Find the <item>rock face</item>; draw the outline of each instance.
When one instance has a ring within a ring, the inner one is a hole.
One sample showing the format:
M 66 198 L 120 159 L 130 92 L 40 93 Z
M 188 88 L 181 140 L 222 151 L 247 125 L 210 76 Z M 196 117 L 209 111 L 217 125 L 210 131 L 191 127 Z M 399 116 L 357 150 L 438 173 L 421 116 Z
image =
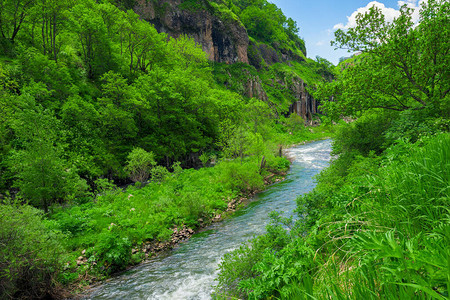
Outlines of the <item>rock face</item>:
M 289 109 L 289 114 L 294 113 L 302 117 L 303 120 L 308 121 L 312 121 L 313 114 L 319 113 L 318 107 L 320 103 L 314 99 L 308 92 L 306 89 L 306 85 L 301 78 L 294 78 L 288 86 L 291 91 L 294 95 L 295 99 L 298 100 L 292 103 Z
M 284 88 L 289 90 L 294 100 L 290 106 L 287 116 L 294 113 L 302 117 L 302 119 L 311 124 L 314 114 L 320 113 L 318 106 L 321 104 L 306 90 L 307 84 L 299 77 L 295 77 L 291 79 L 284 78 L 273 81 L 271 85 L 274 86 L 275 84 L 280 85 Z M 252 74 L 246 70 L 244 70 L 246 81 L 244 95 L 250 98 L 253 97 L 263 101 L 268 101 L 268 96 L 259 77 Z
M 262 84 L 261 79 L 257 76 L 252 75 L 249 71 L 245 70 L 244 71 L 246 79 L 245 86 L 245 90 L 244 92 L 246 97 L 251 98 L 253 97 L 263 101 L 267 101 L 268 99 L 267 93 L 265 91 Z
M 207 9 L 183 9 L 182 4 L 183 0 L 160 0 L 154 1 L 142 0 L 138 0 L 134 7 L 134 11 L 144 19 L 153 24 L 158 31 L 167 33 L 171 37 L 178 37 L 184 34 L 192 38 L 199 44 L 201 44 L 204 51 L 212 61 L 228 63 L 229 64 L 239 62 L 248 63 L 247 51 L 249 42 L 249 38 L 246 29 L 236 20 L 223 20 L 212 13 L 213 8 Z M 203 4 L 208 5 L 207 0 Z

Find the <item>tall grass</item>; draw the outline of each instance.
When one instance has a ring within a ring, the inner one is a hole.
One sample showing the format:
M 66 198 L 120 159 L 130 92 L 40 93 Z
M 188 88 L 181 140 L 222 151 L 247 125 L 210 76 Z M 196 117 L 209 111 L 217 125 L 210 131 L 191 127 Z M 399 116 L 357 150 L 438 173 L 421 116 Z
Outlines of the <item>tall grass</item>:
M 369 191 L 357 199 L 348 199 L 346 206 L 347 215 L 339 221 L 323 225 L 323 230 L 329 230 L 328 250 L 317 255 L 332 255 L 323 264 L 318 266 L 314 296 L 320 298 L 345 299 L 447 299 L 450 285 L 449 269 L 450 263 L 450 208 L 449 204 L 450 134 L 442 134 L 425 141 L 423 147 L 408 145 L 397 145 L 390 148 L 387 154 L 403 153 L 395 156 L 396 160 L 386 159 L 376 175 L 360 176 L 358 185 L 366 187 Z
M 393 219 L 388 218 L 384 215 L 373 216 L 381 224 L 396 228 L 414 235 L 423 231 L 430 231 L 442 222 L 442 218 L 449 215 L 450 167 L 450 139 L 448 135 L 431 139 L 426 146 L 422 148 L 409 150 L 400 161 L 393 162 L 383 173 L 385 173 L 384 180 L 381 185 L 388 197 L 378 194 L 377 200 L 380 206 L 385 206 L 389 208 L 389 214 Z M 390 151 L 396 151 L 395 148 Z

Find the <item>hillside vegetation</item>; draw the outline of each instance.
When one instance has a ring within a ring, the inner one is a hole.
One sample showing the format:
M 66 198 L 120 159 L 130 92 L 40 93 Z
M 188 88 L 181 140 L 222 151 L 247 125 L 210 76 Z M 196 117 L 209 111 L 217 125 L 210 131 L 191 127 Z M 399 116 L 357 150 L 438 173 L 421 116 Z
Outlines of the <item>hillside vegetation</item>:
M 229 202 L 236 206 L 240 199 L 262 189 L 272 175 L 273 180 L 284 175 L 290 163 L 278 153 L 286 145 L 329 136 L 331 127 L 305 129 L 304 120 L 297 116 L 288 116 L 287 111 L 292 95 L 282 101 L 276 98 L 281 90 L 264 100 L 243 96 L 238 87 L 243 84 L 238 77 L 232 77 L 233 84 L 227 89 L 220 70 L 241 68 L 258 75 L 256 68 L 248 65 L 229 66 L 210 62 L 197 44 L 185 35 L 175 39 L 161 33 L 131 10 L 125 10 L 133 1 L 117 6 L 108 1 L 21 1 L 7 0 L 0 3 L 0 298 L 62 298 L 79 289 L 80 285 L 104 278 L 173 245 L 172 238 L 181 232 L 191 232 L 231 212 Z M 233 10 L 256 38 L 265 37 L 264 42 L 290 49 L 300 55 L 304 48 L 293 23 L 274 6 L 264 1 L 238 8 L 232 3 L 217 2 L 215 7 L 227 14 Z M 245 9 L 256 9 L 266 14 L 275 11 L 274 17 L 265 28 L 252 28 L 251 13 Z M 263 71 L 269 74 L 281 66 Z

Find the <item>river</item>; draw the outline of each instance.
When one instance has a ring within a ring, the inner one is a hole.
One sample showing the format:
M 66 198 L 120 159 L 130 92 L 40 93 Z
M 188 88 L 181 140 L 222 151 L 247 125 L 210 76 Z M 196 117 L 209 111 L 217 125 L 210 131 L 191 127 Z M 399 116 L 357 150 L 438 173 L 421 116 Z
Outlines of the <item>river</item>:
M 284 216 L 289 217 L 296 207 L 295 199 L 300 195 L 311 191 L 315 185 L 313 177 L 323 169 L 327 167 L 330 159 L 331 140 L 324 140 L 295 147 L 286 151 L 288 155 L 294 159 L 292 166 L 285 180 L 271 186 L 265 191 L 255 196 L 247 207 L 235 213 L 233 217 L 209 227 L 204 231 L 191 237 L 187 242 L 181 244 L 168 253 L 130 270 L 94 289 L 86 299 L 116 299 L 181 300 L 211 299 L 211 294 L 218 271 L 217 269 L 223 255 L 254 236 L 263 234 L 269 221 L 268 212 L 275 211 L 284 212 Z

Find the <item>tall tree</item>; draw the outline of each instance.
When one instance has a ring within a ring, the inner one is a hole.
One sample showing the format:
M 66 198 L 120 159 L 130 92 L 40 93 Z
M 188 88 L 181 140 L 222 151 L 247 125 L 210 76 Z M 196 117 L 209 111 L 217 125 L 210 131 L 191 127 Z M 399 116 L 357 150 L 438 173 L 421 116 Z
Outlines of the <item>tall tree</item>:
M 164 34 L 159 34 L 154 27 L 147 22 L 140 19 L 138 15 L 132 11 L 128 11 L 126 15 L 126 23 L 121 34 L 125 35 L 123 39 L 126 45 L 126 49 L 125 53 L 129 56 L 129 65 L 130 73 L 134 73 L 138 71 L 147 72 L 157 62 L 161 63 L 165 60 L 167 52 L 166 47 L 166 40 L 167 36 Z
M 57 39 L 62 30 L 64 19 L 65 21 L 64 12 L 70 8 L 71 3 L 67 0 L 37 0 L 37 4 L 35 7 L 35 20 L 39 22 L 41 29 L 40 29 L 42 49 L 44 55 L 50 54 L 53 60 L 57 61 L 57 57 L 59 50 Z
M 113 69 L 115 61 L 113 55 L 113 50 L 111 46 L 112 41 L 108 38 L 108 30 L 96 3 L 91 0 L 87 0 L 78 4 L 71 9 L 70 18 L 72 29 L 76 34 L 81 47 L 82 56 L 87 70 L 87 76 L 91 79 L 97 78 L 107 71 Z
M 3 39 L 8 39 L 13 43 L 15 39 L 20 30 L 23 23 L 29 14 L 31 9 L 35 4 L 37 0 L 0 0 L 0 32 Z
M 342 112 L 347 115 L 355 112 L 372 108 L 381 108 L 401 111 L 409 109 L 422 109 L 429 108 L 441 113 L 449 112 L 450 68 L 450 2 L 442 0 L 431 0 L 422 3 L 419 25 L 412 22 L 412 10 L 405 5 L 400 10 L 400 16 L 390 23 L 385 20 L 384 16 L 379 8 L 373 7 L 365 14 L 359 14 L 356 19 L 356 27 L 346 30 L 338 30 L 335 34 L 336 38 L 334 43 L 337 47 L 362 52 L 352 61 L 347 63 L 338 80 L 321 90 L 327 98 L 333 96 L 336 101 L 325 104 L 325 108 L 330 112 Z

